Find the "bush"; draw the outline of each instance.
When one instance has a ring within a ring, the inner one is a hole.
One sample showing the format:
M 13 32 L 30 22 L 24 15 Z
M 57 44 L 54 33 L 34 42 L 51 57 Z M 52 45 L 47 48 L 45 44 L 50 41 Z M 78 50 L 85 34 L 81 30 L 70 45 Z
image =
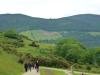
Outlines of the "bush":
M 96 73 L 100 73 L 100 68 L 91 68 L 91 72 Z
M 35 47 L 39 48 L 39 46 L 34 40 L 29 46 Z
M 10 31 L 6 31 L 4 35 L 4 36 L 9 38 L 18 39 L 18 35 L 16 31 L 14 30 L 8 30 Z
M 51 67 L 62 68 L 69 68 L 70 66 L 69 62 L 68 62 L 64 59 L 60 57 L 52 56 L 34 56 L 34 58 L 31 54 L 27 53 L 29 54 L 23 54 L 18 56 L 20 57 L 18 62 L 21 63 L 23 63 L 27 61 L 28 62 L 33 62 L 34 63 L 38 60 L 40 65 L 43 66 Z
M 86 68 L 86 70 L 91 70 L 91 66 L 89 65 L 87 65 Z
M 43 56 L 36 56 L 38 57 L 33 57 L 33 62 L 36 62 L 34 61 L 39 60 L 41 66 L 53 67 L 60 68 L 69 68 L 70 64 L 65 60 L 63 58 L 59 58 L 54 56 L 50 57 L 52 56 L 45 57 Z

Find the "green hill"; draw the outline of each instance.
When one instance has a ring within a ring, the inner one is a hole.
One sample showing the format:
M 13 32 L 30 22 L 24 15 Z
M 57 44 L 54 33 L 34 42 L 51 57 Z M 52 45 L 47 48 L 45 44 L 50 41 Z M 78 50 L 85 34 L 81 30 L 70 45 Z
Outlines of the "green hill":
M 88 32 L 86 31 L 90 32 L 93 31 L 91 32 L 96 32 L 98 31 L 99 33 L 100 29 L 100 20 L 99 22 L 100 16 L 98 15 L 88 14 L 78 15 L 67 17 L 65 17 L 57 19 L 50 19 L 36 18 L 20 14 L 1 14 L 0 17 L 0 30 L 5 30 L 13 28 L 13 29 L 17 29 L 19 31 L 38 29 L 48 30 L 53 31 L 83 31 Z
M 21 34 L 28 37 L 33 40 L 41 42 L 50 43 L 55 43 L 52 41 L 62 38 L 62 35 L 58 32 L 53 32 L 42 30 L 28 30 L 30 31 L 26 31 L 19 33 Z
M 100 20 L 99 22 L 100 18 L 100 15 L 88 14 L 74 15 L 76 16 L 65 17 L 57 19 L 49 19 L 37 18 L 33 17 L 20 14 L 1 14 L 0 17 L 0 31 L 12 29 L 16 29 L 19 32 L 23 32 L 23 35 L 25 30 L 25 34 L 26 36 L 28 32 L 28 37 L 31 38 L 33 41 L 34 37 L 35 37 L 39 36 L 38 38 L 45 42 L 46 41 L 49 39 L 50 41 L 48 42 L 51 42 L 58 39 L 58 38 L 62 36 L 62 38 L 69 38 L 69 37 L 77 39 L 83 43 L 87 46 L 92 47 L 99 47 L 100 45 Z M 49 33 L 51 32 L 53 33 L 55 32 L 59 35 L 53 35 L 55 36 L 48 35 L 50 36 L 44 35 L 44 33 L 45 32 L 47 33 L 48 31 Z M 44 31 L 43 33 L 40 30 Z M 37 35 L 35 36 L 34 35 L 37 33 Z M 38 31 L 33 31 L 36 30 Z M 41 33 L 41 36 L 40 34 Z
M 16 72 L 13 73 L 16 73 L 15 75 L 17 74 L 17 72 L 17 68 L 16 67 L 17 65 L 18 67 L 19 63 L 23 64 L 24 63 L 27 61 L 28 62 L 34 62 L 38 59 L 41 63 L 42 66 L 58 67 L 62 67 L 62 68 L 66 67 L 70 67 L 68 66 L 70 65 L 68 61 L 63 58 L 59 56 L 55 56 L 54 53 L 55 50 L 54 49 L 55 45 L 38 43 L 34 41 L 33 41 L 26 37 L 18 34 L 18 33 L 12 30 L 4 32 L 0 32 L 0 52 L 3 51 L 5 56 L 2 55 L 1 57 L 2 57 L 0 60 L 1 60 L 0 62 L 2 62 L 1 64 L 3 64 L 3 61 L 6 65 L 7 64 L 6 61 L 6 60 L 8 56 L 8 60 L 7 60 L 9 64 L 8 63 L 9 69 L 11 64 L 9 63 L 13 63 L 13 64 L 16 63 L 16 65 L 13 65 L 11 66 L 15 66 L 15 67 L 16 69 L 14 71 L 16 71 Z M 23 70 L 21 65 L 20 68 L 18 71 Z M 9 57 L 9 55 L 13 58 L 12 60 Z M 2 66 L 2 67 L 6 67 L 7 66 L 3 65 Z M 3 69 L 2 71 L 4 72 L 5 70 Z M 16 61 L 13 62 L 13 59 Z M 16 58 L 14 58 L 12 57 L 15 57 L 16 55 Z M 11 69 L 13 68 L 14 69 L 14 67 L 10 67 L 12 68 Z M 7 73 L 9 71 L 8 69 Z M 18 72 L 19 74 L 21 73 L 19 72 Z M 0 64 L 0 68 L 1 66 Z
M 100 36 L 100 32 L 85 32 L 71 31 L 62 31 L 56 32 L 52 31 L 48 31 L 44 30 L 46 31 L 42 30 L 27 30 L 29 31 L 24 31 L 19 34 L 21 34 L 28 37 L 29 38 L 33 40 L 38 41 L 44 43 L 56 43 L 57 41 L 58 40 L 64 38 L 73 38 L 78 40 L 84 44 L 85 46 L 90 47 L 99 47 L 100 45 L 100 40 L 99 42 Z
M 30 40 L 29 38 L 20 34 L 19 34 L 13 30 L 11 30 L 4 32 L 0 32 L 0 60 L 1 64 L 0 66 L 1 74 L 4 75 L 17 75 L 21 74 L 23 69 L 21 65 L 22 64 L 25 62 L 34 62 L 38 59 L 42 67 L 43 66 L 53 67 L 62 68 L 70 68 L 71 65 L 75 63 L 77 63 L 75 69 L 99 73 L 100 71 L 98 70 L 100 65 L 99 62 L 100 62 L 99 59 L 100 50 L 99 47 L 96 51 L 96 49 L 90 49 L 86 47 L 76 40 L 72 39 L 70 39 L 58 40 L 58 43 L 56 44 L 50 44 L 38 43 L 40 42 Z M 46 35 L 48 34 L 55 35 L 55 33 L 53 32 L 46 32 L 40 30 L 42 33 L 43 34 L 45 33 Z M 5 68 L 7 68 L 7 70 L 5 73 Z M 57 33 L 56 33 L 57 35 L 59 34 Z M 95 61 L 94 59 L 95 57 Z M 19 64 L 20 62 L 21 64 Z M 37 34 L 37 31 L 36 32 Z M 14 72 L 11 72 L 12 71 Z
M 17 34 L 16 33 L 12 31 L 7 31 L 9 32 L 0 32 L 0 75 L 22 75 L 23 69 L 22 65 L 18 63 L 18 59 L 19 59 L 17 55 L 16 57 L 17 52 L 15 48 L 22 46 L 21 45 L 21 43 L 19 39 L 21 37 L 17 36 Z

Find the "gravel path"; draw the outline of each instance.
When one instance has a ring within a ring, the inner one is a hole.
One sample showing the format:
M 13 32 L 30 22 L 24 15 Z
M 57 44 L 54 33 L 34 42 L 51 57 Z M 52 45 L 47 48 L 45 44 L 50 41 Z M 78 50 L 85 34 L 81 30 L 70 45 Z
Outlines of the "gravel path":
M 33 69 L 32 70 L 24 73 L 23 75 L 40 75 L 40 72 L 36 72 L 36 71 L 37 70 Z

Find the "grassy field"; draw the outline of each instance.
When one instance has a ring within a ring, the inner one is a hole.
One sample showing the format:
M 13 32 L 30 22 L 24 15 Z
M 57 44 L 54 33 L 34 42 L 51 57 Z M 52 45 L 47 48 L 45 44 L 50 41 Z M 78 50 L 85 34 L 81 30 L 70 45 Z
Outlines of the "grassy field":
M 54 44 L 40 43 L 39 44 L 39 48 L 30 46 L 28 45 L 32 43 L 32 41 L 26 39 L 22 39 L 24 40 L 24 47 L 17 48 L 18 52 L 25 53 L 29 53 L 34 56 L 41 55 L 43 55 L 44 57 L 44 55 L 49 53 L 52 52 L 53 49 L 55 45 Z
M 54 69 L 50 70 L 52 69 L 40 69 L 40 71 L 41 75 L 66 75 L 66 73 L 62 71 L 52 70 Z
M 0 75 L 22 75 L 23 69 L 21 65 L 17 63 L 17 60 L 16 62 L 17 58 L 13 55 L 11 55 L 4 52 L 0 49 Z
M 39 41 L 40 40 L 54 40 L 58 39 L 62 37 L 62 35 L 57 32 L 50 32 L 42 30 L 28 30 L 30 31 L 21 32 L 20 34 L 24 35 L 29 37 L 30 39 Z

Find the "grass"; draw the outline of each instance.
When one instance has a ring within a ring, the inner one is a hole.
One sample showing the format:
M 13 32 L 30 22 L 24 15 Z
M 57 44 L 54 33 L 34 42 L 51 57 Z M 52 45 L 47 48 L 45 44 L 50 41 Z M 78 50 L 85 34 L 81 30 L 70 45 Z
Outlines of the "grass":
M 87 33 L 93 36 L 100 36 L 100 32 L 89 32 Z
M 74 73 L 74 75 L 81 75 L 81 73 Z M 87 75 L 91 75 L 89 74 L 84 74 Z
M 22 75 L 23 69 L 21 65 L 17 63 L 17 61 L 15 60 L 17 60 L 15 56 L 10 54 L 4 53 L 6 52 L 1 51 L 1 48 L 0 51 L 0 75 Z
M 23 53 L 29 53 L 34 56 L 43 55 L 43 56 L 48 54 L 48 53 L 52 52 L 55 45 L 53 44 L 39 43 L 39 48 L 34 47 L 30 46 L 29 45 L 33 42 L 31 41 L 26 39 L 22 39 L 24 40 L 24 46 L 16 49 L 18 50 L 16 51 Z
M 62 71 L 55 70 L 51 69 L 40 69 L 40 71 L 41 75 L 66 75 L 66 73 Z
M 18 48 L 18 52 L 25 53 L 29 53 L 34 56 L 41 55 L 42 55 L 42 54 L 39 49 L 30 47 L 20 47 L 22 48 Z
M 41 40 L 54 40 L 58 39 L 62 37 L 58 32 L 50 32 L 42 30 L 28 30 L 30 31 L 21 32 L 20 34 L 24 35 L 28 37 L 33 40 L 38 40 L 36 41 Z

